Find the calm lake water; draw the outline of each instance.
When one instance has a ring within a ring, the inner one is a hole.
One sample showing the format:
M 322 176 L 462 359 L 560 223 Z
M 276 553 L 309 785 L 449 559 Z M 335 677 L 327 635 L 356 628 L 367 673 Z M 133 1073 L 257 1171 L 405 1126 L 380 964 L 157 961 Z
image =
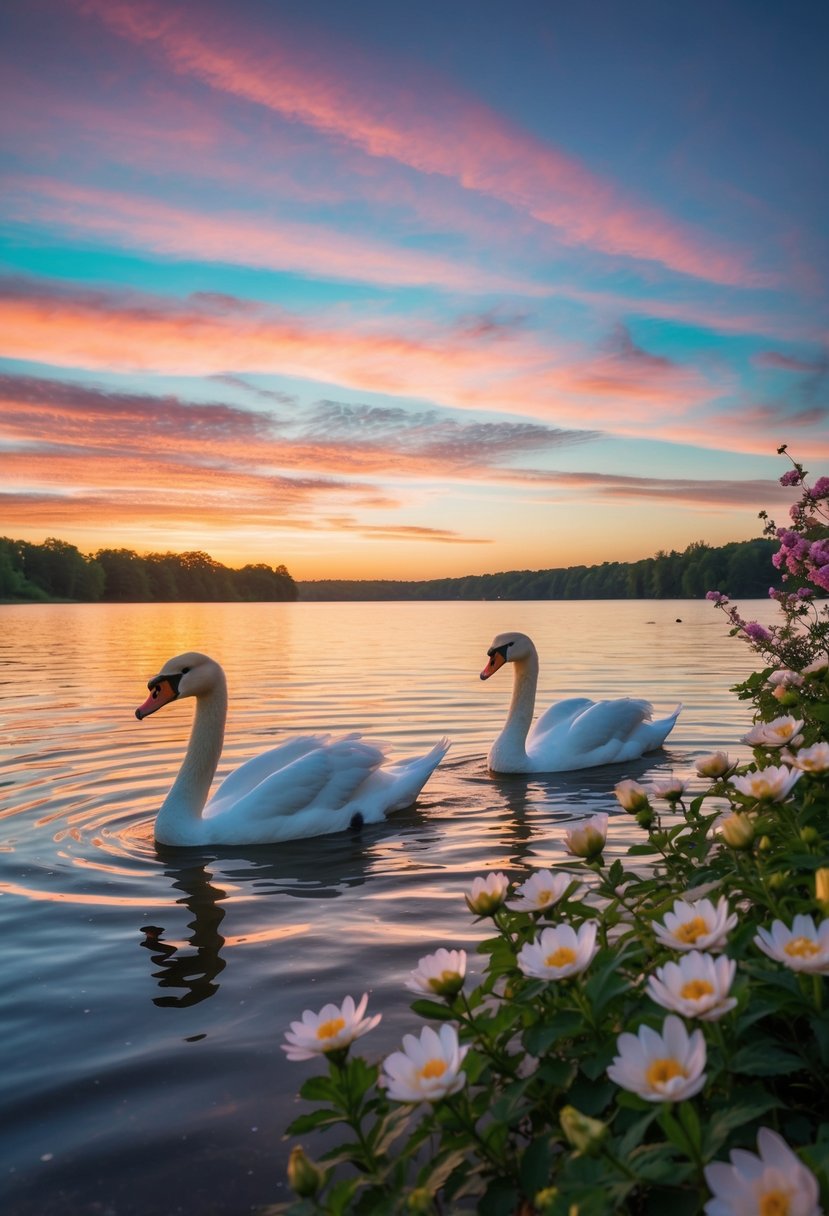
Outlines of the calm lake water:
M 634 839 L 634 825 L 611 797 L 616 780 L 693 776 L 696 757 L 719 747 L 748 758 L 738 740 L 750 724 L 748 708 L 727 690 L 752 669 L 749 648 L 728 637 L 725 619 L 708 602 L 608 602 L 178 605 L 41 605 L 0 607 L 0 913 L 4 943 L 1 1210 L 20 1216 L 235 1216 L 284 1197 L 285 1126 L 299 1109 L 295 1091 L 316 1066 L 286 1062 L 280 1046 L 285 1027 L 305 1009 L 365 991 L 384 1021 L 363 1044 L 372 1055 L 395 1050 L 404 1031 L 420 1029 L 402 982 L 421 956 L 441 945 L 473 948 L 485 931 L 471 922 L 462 897 L 476 875 L 501 868 L 514 877 L 563 860 L 562 823 L 601 809 L 612 813 L 610 859 Z M 152 819 L 178 768 L 190 727 L 192 705 L 172 705 L 141 724 L 133 716 L 149 678 L 166 659 L 189 648 L 208 652 L 225 665 L 230 691 L 228 730 L 219 774 L 294 732 L 355 730 L 390 741 L 400 754 L 418 754 L 446 733 L 454 745 L 415 807 L 369 829 L 265 848 L 162 852 L 153 846 Z M 531 634 L 542 656 L 538 707 L 565 696 L 648 696 L 659 712 L 686 705 L 666 749 L 635 764 L 548 776 L 491 778 L 484 758 L 510 701 L 511 668 L 483 684 L 477 677 L 493 634 L 510 628 Z M 773 604 L 742 605 L 747 614 L 771 621 Z

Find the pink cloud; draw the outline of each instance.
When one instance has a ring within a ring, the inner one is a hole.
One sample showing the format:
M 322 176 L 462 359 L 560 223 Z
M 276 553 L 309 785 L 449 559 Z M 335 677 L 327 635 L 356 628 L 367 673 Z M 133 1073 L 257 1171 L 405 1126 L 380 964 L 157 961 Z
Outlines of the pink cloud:
M 44 178 L 18 176 L 7 180 L 5 214 L 19 223 L 45 223 L 56 229 L 90 235 L 94 242 L 147 250 L 178 259 L 196 259 L 295 272 L 328 279 L 341 279 L 387 284 L 429 285 L 462 292 L 513 292 L 531 296 L 548 294 L 548 288 L 426 253 L 414 252 L 329 227 L 283 220 L 268 222 L 251 213 L 229 211 L 213 213 L 171 206 L 156 200 Z
M 754 359 L 758 366 L 809 374 L 826 374 L 829 369 L 829 361 L 825 355 L 823 359 L 816 359 L 812 360 L 799 358 L 780 352 L 769 350 L 758 353 Z
M 609 424 L 622 433 L 654 432 L 654 401 L 663 415 L 679 415 L 711 397 L 712 385 L 695 371 L 646 354 L 614 349 L 596 355 L 561 344 L 557 349 L 546 335 L 525 331 L 521 325 L 465 318 L 456 327 L 410 320 L 357 327 L 345 317 L 302 317 L 235 298 L 203 295 L 180 301 L 141 294 L 62 289 L 41 282 L 16 280 L 0 284 L 0 355 L 60 366 L 119 371 L 163 372 L 185 375 L 268 372 L 396 395 L 422 397 L 425 385 L 432 400 L 456 407 L 517 411 L 579 428 Z
M 416 81 L 417 106 L 412 105 L 412 91 L 392 77 L 396 67 L 368 62 L 353 48 L 328 49 L 316 41 L 313 50 L 283 31 L 278 38 L 258 31 L 245 43 L 237 25 L 222 25 L 210 11 L 200 7 L 198 22 L 183 4 L 173 9 L 150 0 L 77 0 L 82 12 L 96 16 L 121 37 L 157 48 L 175 71 L 337 139 L 344 139 L 375 157 L 388 158 L 425 174 L 439 174 L 460 183 L 465 189 L 495 198 L 553 228 L 565 243 L 586 246 L 604 253 L 658 262 L 670 269 L 719 283 L 755 285 L 763 281 L 742 253 L 726 249 L 655 208 L 628 195 L 584 165 L 496 114 L 473 98 L 457 94 L 439 80 Z M 340 68 L 344 55 L 350 60 L 347 76 Z

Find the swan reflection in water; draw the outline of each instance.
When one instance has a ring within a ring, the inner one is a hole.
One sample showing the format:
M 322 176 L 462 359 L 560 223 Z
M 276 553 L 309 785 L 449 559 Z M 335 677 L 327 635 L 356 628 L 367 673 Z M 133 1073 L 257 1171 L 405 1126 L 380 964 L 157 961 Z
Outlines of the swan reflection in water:
M 173 887 L 184 892 L 184 898 L 175 902 L 185 905 L 194 917 L 187 925 L 192 931 L 187 943 L 188 949 L 163 941 L 164 927 L 150 925 L 140 928 L 145 937 L 139 944 L 151 952 L 151 961 L 160 968 L 152 973 L 160 988 L 177 993 L 153 997 L 153 1004 L 160 1007 L 186 1007 L 194 1005 L 212 996 L 219 988 L 216 978 L 227 965 L 220 952 L 226 941 L 218 929 L 227 914 L 219 902 L 227 898 L 227 892 L 212 883 L 212 875 L 203 863 L 164 872 L 173 880 Z
M 249 907 L 243 914 L 237 905 L 236 915 L 245 919 L 238 933 L 220 932 L 229 909 L 241 887 L 247 897 L 261 898 L 291 896 L 306 899 L 329 899 L 338 897 L 347 888 L 364 884 L 374 850 L 383 838 L 379 827 L 376 837 L 367 831 L 325 838 L 325 848 L 319 839 L 282 844 L 278 863 L 266 850 L 251 850 L 249 854 L 208 852 L 183 856 L 181 850 L 157 848 L 160 860 L 165 863 L 164 875 L 171 880 L 173 890 L 184 893 L 172 906 L 183 906 L 193 915 L 186 925 L 191 932 L 184 943 L 165 941 L 166 926 L 142 925 L 140 946 L 148 951 L 156 970 L 151 973 L 164 993 L 152 999 L 158 1007 L 186 1008 L 212 997 L 220 987 L 217 978 L 227 965 L 224 955 L 231 946 L 290 938 L 309 927 L 279 914 L 282 909 L 274 906 L 266 928 L 257 927 L 262 918 L 254 918 Z M 409 820 L 417 823 L 419 817 L 411 812 Z M 217 883 L 213 872 L 222 871 Z

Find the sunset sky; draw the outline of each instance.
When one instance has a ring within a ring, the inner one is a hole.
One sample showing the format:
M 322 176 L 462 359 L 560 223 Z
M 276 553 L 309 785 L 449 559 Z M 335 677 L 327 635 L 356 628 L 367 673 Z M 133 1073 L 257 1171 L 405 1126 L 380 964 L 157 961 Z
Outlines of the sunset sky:
M 775 451 L 784 441 L 815 476 L 829 473 L 827 350 L 829 8 L 823 1 L 663 0 L 424 0 L 417 4 L 354 0 L 6 0 L 0 8 L 3 174 L 0 207 L 0 534 L 39 542 L 54 535 L 88 552 L 121 545 L 141 552 L 201 549 L 228 565 L 285 563 L 296 578 L 417 578 L 636 559 L 702 539 L 718 544 L 759 534 L 758 509 L 784 515 L 792 494 L 776 482 L 788 466 Z

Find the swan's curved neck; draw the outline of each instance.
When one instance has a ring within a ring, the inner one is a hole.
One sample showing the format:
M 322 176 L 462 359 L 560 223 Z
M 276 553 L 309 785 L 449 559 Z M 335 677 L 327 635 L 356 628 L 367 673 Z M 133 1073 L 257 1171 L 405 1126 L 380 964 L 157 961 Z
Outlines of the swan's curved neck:
M 164 843 L 172 845 L 187 845 L 199 841 L 193 837 L 194 826 L 201 823 L 201 817 L 222 751 L 227 709 L 227 690 L 223 675 L 210 691 L 197 698 L 194 718 L 186 753 L 178 774 L 156 818 L 155 836 Z
M 539 669 L 537 653 L 533 647 L 529 655 L 525 658 L 513 661 L 514 672 L 512 696 L 507 718 L 503 729 L 493 744 L 488 757 L 489 767 L 495 771 L 518 771 L 528 763 L 525 745 L 533 717 Z

